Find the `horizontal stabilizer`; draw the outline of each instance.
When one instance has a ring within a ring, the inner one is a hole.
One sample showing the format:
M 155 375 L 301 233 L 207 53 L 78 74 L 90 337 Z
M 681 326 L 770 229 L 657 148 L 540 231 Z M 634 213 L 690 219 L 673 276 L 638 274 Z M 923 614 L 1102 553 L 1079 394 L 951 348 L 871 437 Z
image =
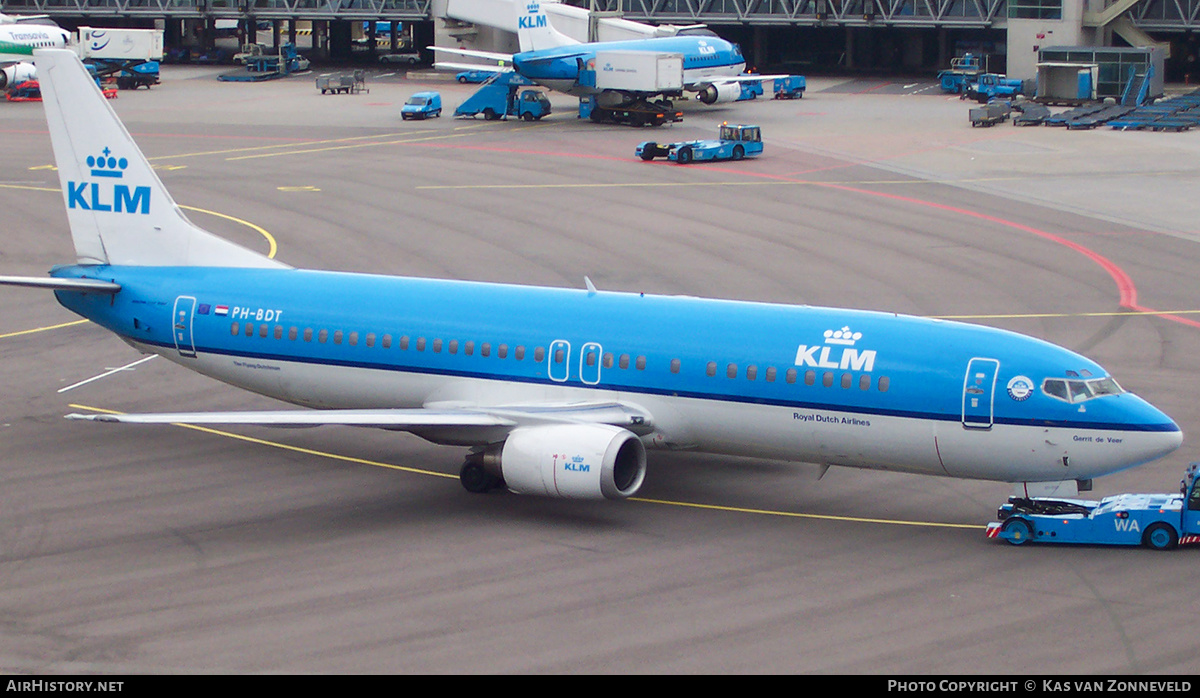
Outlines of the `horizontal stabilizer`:
M 468 57 L 480 58 L 501 63 L 511 63 L 514 55 L 500 53 L 447 47 L 429 46 L 428 48 L 437 52 L 448 53 Z M 486 68 L 486 66 L 475 65 L 474 68 Z
M 56 290 L 65 290 L 114 294 L 121 290 L 121 286 L 113 282 L 91 279 L 0 276 L 0 285 L 18 286 Z
M 446 62 L 434 62 L 434 68 L 438 70 L 475 71 L 501 73 L 514 71 L 511 67 L 490 66 L 477 64 Z

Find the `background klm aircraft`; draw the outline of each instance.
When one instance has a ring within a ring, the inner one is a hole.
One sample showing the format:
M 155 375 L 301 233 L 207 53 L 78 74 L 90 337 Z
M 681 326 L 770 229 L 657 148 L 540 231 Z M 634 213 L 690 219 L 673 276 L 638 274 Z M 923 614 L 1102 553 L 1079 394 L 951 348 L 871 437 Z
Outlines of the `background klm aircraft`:
M 614 106 L 636 97 L 649 98 L 652 94 L 611 94 L 580 83 L 578 74 L 585 68 L 595 69 L 594 61 L 598 51 L 634 51 L 663 54 L 678 54 L 683 56 L 683 84 L 685 90 L 698 93 L 698 99 L 707 104 L 735 101 L 741 95 L 740 81 L 769 79 L 777 76 L 743 76 L 745 61 L 739 46 L 703 29 L 687 29 L 688 34 L 621 41 L 581 43 L 555 30 L 539 2 L 514 0 L 521 53 L 515 55 L 442 47 L 429 47 L 437 51 L 496 61 L 536 83 L 554 90 L 581 97 L 599 93 L 600 103 L 605 106 Z M 479 70 L 487 68 L 476 64 L 459 64 L 439 62 L 436 67 Z
M 409 431 L 437 443 L 471 447 L 460 477 L 468 490 L 479 492 L 503 485 L 516 492 L 556 497 L 620 499 L 636 493 L 646 473 L 646 446 L 988 480 L 1071 484 L 1158 458 L 1181 445 L 1181 431 L 1167 416 L 1118 385 L 1103 368 L 1083 356 L 1037 339 L 991 328 L 872 312 L 595 291 L 563 289 L 297 270 L 196 228 L 180 211 L 78 59 L 66 49 L 34 52 L 78 263 L 54 268 L 49 278 L 0 277 L 0 283 L 53 289 L 62 305 L 115 333 L 132 346 L 238 387 L 318 410 L 82 416 L 76 418 L 133 423 L 250 424 L 280 426 L 350 425 Z

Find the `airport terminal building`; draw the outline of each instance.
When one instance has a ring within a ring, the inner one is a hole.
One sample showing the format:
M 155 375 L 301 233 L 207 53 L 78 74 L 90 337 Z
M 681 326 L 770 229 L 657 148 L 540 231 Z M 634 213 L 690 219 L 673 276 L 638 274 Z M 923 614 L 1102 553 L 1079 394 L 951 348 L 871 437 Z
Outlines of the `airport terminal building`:
M 919 75 L 948 66 L 950 58 L 970 52 L 989 56 L 989 69 L 1023 79 L 1035 77 L 1039 51 L 1047 47 L 1078 46 L 1157 47 L 1166 53 L 1165 78 L 1173 83 L 1200 80 L 1194 69 L 1199 53 L 1194 31 L 1200 20 L 1200 0 L 589 0 L 571 0 L 576 7 L 547 8 L 553 23 L 566 33 L 585 39 L 629 38 L 627 20 L 654 25 L 706 25 L 724 37 L 741 43 L 749 65 L 760 71 L 901 73 Z M 64 26 L 162 26 L 168 47 L 193 47 L 202 53 L 222 31 L 236 33 L 239 41 L 269 43 L 292 39 L 306 55 L 316 59 L 351 60 L 357 54 L 368 60 L 409 46 L 421 50 L 431 44 L 509 51 L 515 50 L 515 36 L 501 28 L 512 21 L 511 0 L 0 0 L 0 10 L 7 14 L 46 14 Z M 400 31 L 377 33 L 378 21 L 399 22 Z

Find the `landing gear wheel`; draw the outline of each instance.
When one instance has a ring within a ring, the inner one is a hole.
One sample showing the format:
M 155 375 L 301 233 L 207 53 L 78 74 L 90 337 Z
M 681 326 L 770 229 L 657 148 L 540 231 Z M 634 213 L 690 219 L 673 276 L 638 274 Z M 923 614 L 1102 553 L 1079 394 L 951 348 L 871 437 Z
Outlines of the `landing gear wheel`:
M 502 479 L 486 471 L 480 463 L 465 462 L 460 471 L 460 482 L 468 492 L 479 494 L 486 493 L 503 485 Z
M 1145 546 L 1157 550 L 1169 550 L 1175 548 L 1178 542 L 1177 536 L 1173 528 L 1167 524 L 1159 522 L 1149 526 L 1144 533 L 1142 541 Z
M 684 146 L 677 151 L 677 162 L 681 164 L 687 164 L 693 161 L 693 152 L 691 146 Z
M 732 159 L 736 161 L 743 160 L 745 152 L 743 145 L 737 145 L 733 148 L 732 155 Z
M 1024 519 L 1014 517 L 1007 520 L 1002 527 L 1002 532 L 1011 536 L 1005 539 L 1012 545 L 1021 545 L 1033 538 L 1033 532 L 1031 524 Z

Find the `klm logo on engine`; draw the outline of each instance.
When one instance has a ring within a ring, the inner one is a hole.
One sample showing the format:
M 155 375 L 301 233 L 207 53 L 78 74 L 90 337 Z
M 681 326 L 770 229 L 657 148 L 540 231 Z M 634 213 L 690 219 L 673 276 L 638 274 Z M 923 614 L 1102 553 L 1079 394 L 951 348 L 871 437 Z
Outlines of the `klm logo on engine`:
M 876 350 L 858 350 L 855 345 L 863 336 L 861 332 L 854 332 L 846 326 L 839 330 L 826 330 L 824 334 L 825 342 L 821 345 L 799 345 L 794 362 L 796 366 L 807 366 L 817 368 L 863 371 L 868 372 L 873 371 L 876 354 Z
M 69 209 L 79 209 L 92 211 L 139 214 L 149 214 L 150 208 L 151 189 L 147 186 L 131 187 L 125 184 L 108 181 L 122 179 L 129 163 L 126 158 L 113 157 L 110 149 L 106 147 L 99 156 L 87 156 L 86 163 L 92 176 L 102 181 L 79 182 L 67 181 L 67 204 Z
M 564 470 L 576 472 L 590 472 L 590 466 L 584 462 L 584 457 L 577 455 L 564 462 Z
M 518 24 L 520 29 L 526 29 L 543 28 L 547 27 L 547 18 L 545 14 L 540 13 L 540 5 L 535 2 L 527 4 L 527 11 L 530 16 L 518 17 Z

